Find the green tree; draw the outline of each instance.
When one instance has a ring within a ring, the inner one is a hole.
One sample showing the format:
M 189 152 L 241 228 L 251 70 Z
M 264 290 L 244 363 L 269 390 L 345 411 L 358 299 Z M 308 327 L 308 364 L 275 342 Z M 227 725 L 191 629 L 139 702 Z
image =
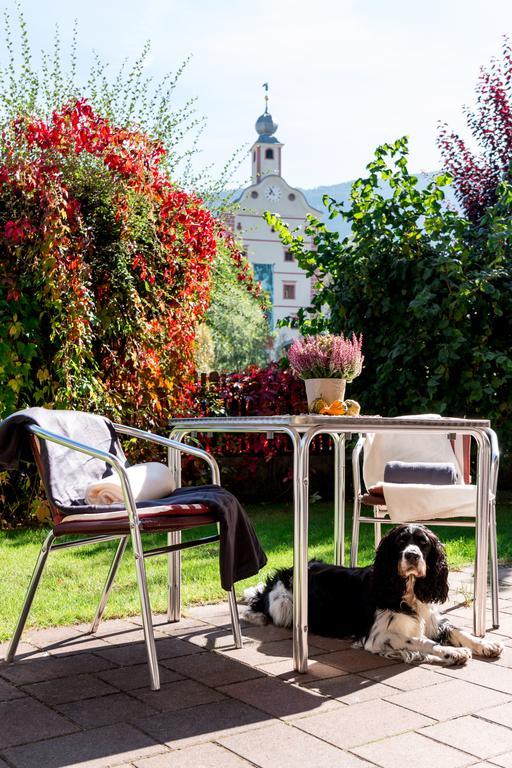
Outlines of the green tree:
M 214 370 L 231 372 L 240 370 L 251 364 L 262 365 L 268 362 L 269 350 L 269 325 L 264 313 L 265 303 L 247 291 L 245 283 L 240 280 L 240 271 L 235 265 L 231 254 L 227 247 L 219 243 L 214 271 L 213 284 L 210 307 L 206 315 L 206 323 L 212 333 L 214 352 L 214 360 L 212 366 Z
M 512 189 L 503 183 L 498 202 L 477 227 L 444 204 L 444 189 L 451 179 L 446 173 L 438 176 L 421 190 L 416 177 L 409 172 L 407 163 L 408 143 L 404 138 L 377 148 L 374 159 L 367 167 L 368 175 L 354 183 L 348 208 L 328 197 L 323 200 L 331 218 L 340 215 L 351 225 L 351 234 L 343 239 L 319 220 L 310 216 L 305 235 L 314 238 L 312 250 L 305 246 L 304 236 L 293 233 L 276 217 L 267 214 L 267 221 L 274 226 L 308 275 L 316 277 L 316 292 L 310 308 L 299 311 L 295 324 L 303 334 L 325 331 L 364 334 L 365 369 L 352 388 L 366 412 L 388 415 L 432 411 L 453 415 L 490 417 L 499 431 L 502 444 L 510 442 L 509 423 L 512 412 L 512 359 L 509 341 L 512 337 L 512 276 L 510 252 Z

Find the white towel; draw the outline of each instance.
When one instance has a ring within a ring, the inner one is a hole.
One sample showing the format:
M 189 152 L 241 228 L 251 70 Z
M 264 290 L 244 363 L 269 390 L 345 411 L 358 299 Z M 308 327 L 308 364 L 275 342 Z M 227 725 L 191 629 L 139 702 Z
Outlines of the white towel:
M 476 485 L 438 485 L 382 483 L 383 492 L 389 517 L 392 522 L 405 522 L 444 518 L 461 517 L 474 517 L 476 513 Z
M 130 466 L 126 470 L 135 501 L 157 499 L 166 497 L 176 489 L 173 475 L 168 466 L 157 462 L 149 462 Z M 90 484 L 86 490 L 85 499 L 87 504 L 94 505 L 107 505 L 124 501 L 119 474 L 115 473 L 101 480 Z

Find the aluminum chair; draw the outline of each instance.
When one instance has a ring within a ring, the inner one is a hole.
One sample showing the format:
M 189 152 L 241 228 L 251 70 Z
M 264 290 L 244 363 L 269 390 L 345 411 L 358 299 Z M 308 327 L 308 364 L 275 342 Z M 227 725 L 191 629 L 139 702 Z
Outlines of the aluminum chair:
M 98 630 L 118 568 L 130 537 L 132 542 L 141 609 L 144 638 L 147 654 L 151 690 L 160 689 L 159 673 L 144 559 L 155 555 L 171 554 L 169 570 L 169 589 L 179 589 L 179 553 L 183 549 L 220 540 L 219 528 L 216 520 L 208 506 L 195 504 L 164 504 L 141 510 L 137 508 L 123 461 L 118 457 L 124 455 L 116 437 L 111 451 L 100 450 L 95 447 L 33 425 L 28 425 L 35 462 L 50 504 L 53 527 L 42 545 L 27 592 L 24 604 L 7 653 L 6 662 L 13 661 L 41 577 L 50 551 L 116 540 L 118 544 L 90 630 L 93 634 Z M 76 506 L 76 514 L 63 516 L 61 511 L 52 502 L 48 493 L 48 477 L 41 458 L 41 441 L 47 441 L 84 455 L 84 462 L 90 457 L 101 460 L 105 470 L 107 464 L 119 476 L 124 498 L 124 508 L 120 514 L 80 514 L 80 506 Z M 211 470 L 213 484 L 220 485 L 220 473 L 215 459 L 205 451 L 149 432 L 118 424 L 113 424 L 106 419 L 116 436 L 123 435 L 161 445 L 170 451 L 185 453 L 204 460 Z M 242 639 L 234 588 L 228 594 L 235 647 L 242 648 Z M 141 533 L 158 531 L 168 533 L 168 545 L 143 551 Z M 216 534 L 181 543 L 180 531 L 207 525 L 217 525 Z M 74 540 L 58 541 L 61 536 L 79 536 Z M 180 619 L 174 610 L 174 620 Z M 179 598 L 168 602 L 179 603 Z
M 375 495 L 363 489 L 362 467 L 361 456 L 364 461 L 364 450 L 367 439 L 367 435 L 361 435 L 352 453 L 352 463 L 354 494 L 353 523 L 350 564 L 356 567 L 358 558 L 360 524 L 373 524 L 375 533 L 375 549 L 381 540 L 383 523 L 394 524 L 389 518 L 383 497 Z M 491 448 L 489 515 L 489 538 L 490 578 L 493 628 L 499 628 L 499 611 L 498 600 L 499 594 L 496 513 L 496 496 L 499 465 L 499 449 L 496 435 L 492 430 L 488 430 Z M 463 479 L 466 484 L 471 482 L 470 469 L 470 436 L 464 436 L 461 442 L 460 435 L 456 443 L 454 438 L 451 439 L 452 448 L 463 473 Z M 429 527 L 440 525 L 445 526 L 476 527 L 476 519 L 461 519 L 457 517 L 410 521 L 420 523 Z M 365 515 L 361 513 L 362 506 L 372 509 L 372 515 Z M 430 461 L 438 461 L 437 456 L 431 456 Z M 382 467 L 382 478 L 384 473 L 384 467 Z

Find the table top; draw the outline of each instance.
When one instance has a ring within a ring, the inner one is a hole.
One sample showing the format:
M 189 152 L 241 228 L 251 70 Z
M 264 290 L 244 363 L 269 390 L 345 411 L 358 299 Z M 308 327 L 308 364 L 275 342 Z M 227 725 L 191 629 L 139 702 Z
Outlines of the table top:
M 170 419 L 169 426 L 173 428 L 185 428 L 195 430 L 213 431 L 227 429 L 231 426 L 239 428 L 260 426 L 264 428 L 268 427 L 269 431 L 283 427 L 289 427 L 303 430 L 318 427 L 332 427 L 336 429 L 358 432 L 371 431 L 371 427 L 388 429 L 394 426 L 401 428 L 432 428 L 438 431 L 444 428 L 451 429 L 474 429 L 481 430 L 490 428 L 490 421 L 483 419 L 472 419 L 445 417 L 413 416 L 396 417 L 368 416 L 336 416 L 309 414 L 300 415 L 253 416 L 243 417 L 226 416 L 218 417 L 194 417 Z

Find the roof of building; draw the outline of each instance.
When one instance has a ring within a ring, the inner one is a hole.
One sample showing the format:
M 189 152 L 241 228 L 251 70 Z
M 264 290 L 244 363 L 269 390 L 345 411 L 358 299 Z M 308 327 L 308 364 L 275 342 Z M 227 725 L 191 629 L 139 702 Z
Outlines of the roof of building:
M 258 142 L 265 143 L 279 143 L 277 138 L 273 136 L 279 126 L 274 122 L 270 113 L 265 108 L 265 112 L 259 116 L 255 124 L 255 129 L 259 135 Z

